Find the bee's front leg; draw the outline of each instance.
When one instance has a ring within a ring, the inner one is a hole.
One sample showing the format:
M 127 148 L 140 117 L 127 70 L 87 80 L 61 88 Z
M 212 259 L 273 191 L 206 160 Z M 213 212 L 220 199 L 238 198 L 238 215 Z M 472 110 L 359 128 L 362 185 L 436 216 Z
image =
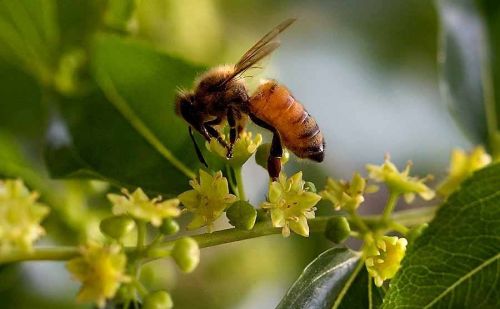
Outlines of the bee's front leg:
M 207 132 L 207 136 L 205 137 L 209 143 L 211 138 L 216 138 L 217 140 L 223 147 L 228 148 L 228 145 L 225 140 L 224 140 L 220 134 L 216 129 L 209 125 L 204 124 L 203 127 L 206 132 Z

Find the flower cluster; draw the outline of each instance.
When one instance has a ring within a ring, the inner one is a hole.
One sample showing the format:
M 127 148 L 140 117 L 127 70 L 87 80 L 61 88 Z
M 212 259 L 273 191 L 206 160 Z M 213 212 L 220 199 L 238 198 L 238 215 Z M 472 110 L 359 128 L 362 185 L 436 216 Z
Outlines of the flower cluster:
M 416 193 L 425 200 L 429 200 L 435 197 L 435 192 L 423 183 L 430 177 L 428 177 L 421 179 L 409 176 L 411 167 L 411 163 L 408 163 L 402 172 L 398 171 L 397 167 L 391 162 L 389 156 L 386 156 L 384 163 L 380 166 L 369 164 L 366 167 L 369 173 L 369 178 L 370 178 L 378 182 L 384 182 L 392 193 L 399 194 L 403 194 L 406 202 L 411 203 L 414 199 Z
M 380 287 L 385 280 L 393 278 L 397 271 L 399 270 L 401 261 L 405 254 L 407 244 L 407 240 L 404 238 L 399 238 L 395 236 L 385 236 L 371 241 L 367 248 L 367 256 L 365 262 L 368 272 L 374 279 L 376 285 Z
M 160 197 L 151 199 L 145 194 L 141 188 L 137 188 L 132 194 L 127 191 L 129 190 L 123 189 L 122 191 L 124 195 L 108 194 L 108 198 L 113 204 L 113 214 L 118 215 L 126 214 L 136 219 L 146 221 L 157 227 L 161 225 L 163 220 L 169 218 L 180 216 L 181 211 L 178 207 L 179 203 L 179 199 L 171 199 L 162 201 Z
M 247 131 L 240 132 L 240 134 L 234 145 L 233 150 L 233 157 L 228 159 L 228 163 L 233 166 L 242 166 L 256 151 L 259 146 L 262 142 L 262 134 L 257 134 L 253 137 L 252 133 Z M 227 149 L 220 144 L 216 139 L 212 138 L 206 145 L 207 149 L 212 152 L 225 159 L 226 159 Z M 227 141 L 228 139 L 226 135 L 222 135 L 222 138 Z
M 7 252 L 13 249 L 20 249 L 26 251 L 31 251 L 33 242 L 44 234 L 44 229 L 40 226 L 40 222 L 46 217 L 49 212 L 49 208 L 37 202 L 38 196 L 37 192 L 30 192 L 21 180 L 6 180 L 0 182 L 0 254 Z
M 75 280 L 79 281 L 82 285 L 77 297 L 77 302 L 95 302 L 101 308 L 103 308 L 107 299 L 113 298 L 121 284 L 130 281 L 130 277 L 125 274 L 126 260 L 126 255 L 121 250 L 120 246 L 115 245 L 109 246 L 102 246 L 95 244 L 89 244 L 81 249 L 80 255 L 67 263 L 67 268 Z
M 350 211 L 356 210 L 363 201 L 364 203 L 364 198 L 363 194 L 366 192 L 375 192 L 378 188 L 374 186 L 366 186 L 366 181 L 359 173 L 355 173 L 351 182 L 349 182 L 342 180 L 335 180 L 331 178 L 327 178 L 327 183 L 324 190 L 320 192 L 320 195 L 331 202 L 336 210 L 344 209 Z
M 480 146 L 473 149 L 469 155 L 464 151 L 460 149 L 456 149 L 452 151 L 448 176 L 438 187 L 437 192 L 443 196 L 447 196 L 457 189 L 459 185 L 475 171 L 480 169 L 491 163 L 491 156 L 486 153 L 483 147 Z
M 229 193 L 228 183 L 227 179 L 223 176 L 221 171 L 219 171 L 212 176 L 208 173 L 200 169 L 199 174 L 199 180 L 194 179 L 189 182 L 193 189 L 185 192 L 179 195 L 178 198 L 188 211 L 194 214 L 194 217 L 188 226 L 188 229 L 195 229 L 206 225 L 210 231 L 215 220 L 220 217 L 225 210 L 238 199 L 235 195 Z
M 309 227 L 306 219 L 315 218 L 314 207 L 322 197 L 315 193 L 306 191 L 304 188 L 305 183 L 302 179 L 302 172 L 299 172 L 287 179 L 285 175 L 281 174 L 278 181 L 271 182 L 269 186 L 268 197 L 268 201 L 262 203 L 261 208 L 270 210 L 272 222 L 274 227 L 282 227 L 282 235 L 287 238 L 290 234 L 290 229 L 300 235 L 307 237 L 309 234 Z

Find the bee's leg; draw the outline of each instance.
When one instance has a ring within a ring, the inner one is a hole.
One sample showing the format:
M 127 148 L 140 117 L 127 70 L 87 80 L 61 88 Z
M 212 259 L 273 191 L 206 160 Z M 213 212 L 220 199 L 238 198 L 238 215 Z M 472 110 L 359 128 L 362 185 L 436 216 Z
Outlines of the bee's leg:
M 230 138 L 228 151 L 226 157 L 230 159 L 233 155 L 233 150 L 234 144 L 236 140 L 237 134 L 236 121 L 233 109 L 232 108 L 228 108 L 227 117 L 228 123 L 230 127 Z
M 283 155 L 283 148 L 281 143 L 281 139 L 279 133 L 275 128 L 255 116 L 256 115 L 251 114 L 250 115 L 251 120 L 257 125 L 269 130 L 273 132 L 273 138 L 270 151 L 270 154 L 268 158 L 267 167 L 269 175 L 273 181 L 277 181 L 281 170 L 281 159 Z
M 270 153 L 268 160 L 267 165 L 268 172 L 273 181 L 277 181 L 281 170 L 281 159 L 283 154 L 283 150 L 279 133 L 275 131 L 273 135 L 273 138 L 271 146 Z
M 203 155 L 196 142 L 192 131 L 192 127 L 190 125 L 189 128 L 189 134 L 194 145 L 197 156 L 200 162 L 206 167 L 208 167 L 208 165 L 206 161 L 203 156 Z
M 228 146 L 226 142 L 222 137 L 218 131 L 216 129 L 209 125 L 205 125 L 204 123 L 203 128 L 205 129 L 209 136 L 208 135 L 207 141 L 211 142 L 210 141 L 211 136 L 212 137 L 217 139 L 217 140 L 223 147 L 228 148 Z

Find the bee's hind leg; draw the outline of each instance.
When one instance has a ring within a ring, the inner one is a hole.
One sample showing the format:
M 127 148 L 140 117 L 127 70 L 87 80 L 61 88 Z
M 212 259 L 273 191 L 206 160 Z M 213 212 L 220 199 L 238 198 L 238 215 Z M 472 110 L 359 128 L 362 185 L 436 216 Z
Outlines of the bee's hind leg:
M 230 137 L 227 154 L 227 158 L 232 158 L 233 154 L 233 149 L 235 141 L 236 141 L 237 133 L 236 121 L 233 109 L 229 107 L 227 114 L 227 118 L 230 129 Z
M 273 132 L 273 137 L 270 152 L 267 163 L 267 169 L 270 177 L 273 181 L 277 181 L 281 170 L 281 159 L 283 155 L 283 149 L 279 132 L 275 128 L 255 116 L 256 115 L 251 114 L 250 115 L 251 120 L 257 125 L 269 130 Z
M 283 150 L 280 137 L 278 132 L 274 132 L 270 152 L 268 159 L 267 166 L 268 172 L 273 181 L 277 181 L 281 170 L 281 159 L 283 154 Z

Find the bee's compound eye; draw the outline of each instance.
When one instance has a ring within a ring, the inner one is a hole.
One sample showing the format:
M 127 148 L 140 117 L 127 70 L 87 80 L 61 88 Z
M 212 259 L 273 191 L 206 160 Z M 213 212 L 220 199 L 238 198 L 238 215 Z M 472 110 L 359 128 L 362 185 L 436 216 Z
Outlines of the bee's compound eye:
M 177 115 L 182 116 L 186 119 L 186 115 L 191 113 L 191 111 L 193 108 L 193 98 L 194 96 L 188 93 L 180 93 L 176 95 L 175 102 L 175 110 Z

